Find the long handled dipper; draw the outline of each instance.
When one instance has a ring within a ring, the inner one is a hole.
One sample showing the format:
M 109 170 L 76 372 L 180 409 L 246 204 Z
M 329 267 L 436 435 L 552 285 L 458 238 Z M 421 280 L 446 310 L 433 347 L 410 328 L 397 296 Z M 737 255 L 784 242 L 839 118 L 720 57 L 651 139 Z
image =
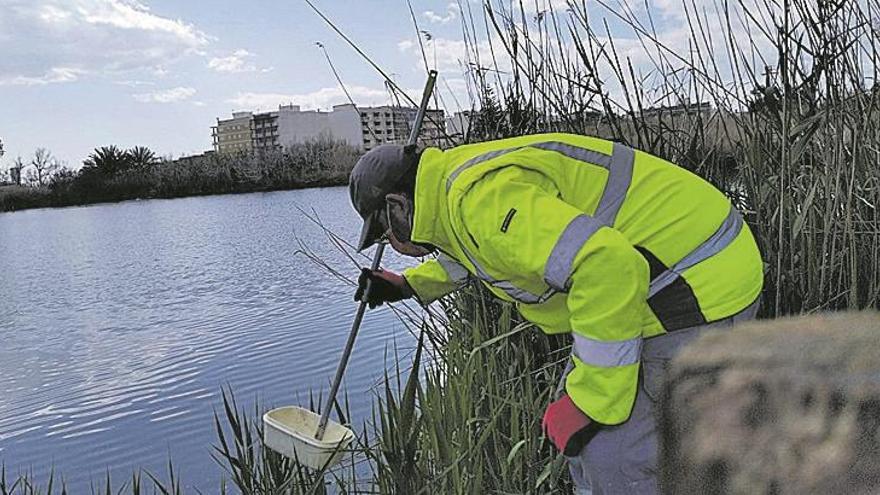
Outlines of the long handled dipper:
M 363 299 L 359 306 L 334 378 L 327 400 L 320 417 L 308 409 L 296 406 L 288 406 L 272 409 L 263 415 L 264 433 L 264 444 L 273 450 L 296 460 L 301 464 L 314 469 L 325 469 L 341 459 L 344 447 L 354 438 L 354 433 L 342 425 L 328 420 L 355 342 L 366 308 L 371 285 L 368 281 Z M 408 141 L 408 145 L 415 145 L 436 79 L 437 71 L 430 71 L 419 108 Z M 377 246 L 371 268 L 375 270 L 379 269 L 385 246 L 384 242 L 380 242 Z
M 325 433 L 326 426 L 351 353 L 367 306 L 368 297 L 370 293 L 372 284 L 368 281 L 362 301 L 359 306 L 341 358 L 325 405 L 315 435 L 315 439 L 322 440 Z M 433 89 L 436 78 L 437 72 L 432 70 L 429 74 L 422 98 L 407 144 L 412 145 L 416 144 L 419 133 Z M 374 271 L 379 268 L 386 244 L 380 241 L 377 246 L 371 267 Z

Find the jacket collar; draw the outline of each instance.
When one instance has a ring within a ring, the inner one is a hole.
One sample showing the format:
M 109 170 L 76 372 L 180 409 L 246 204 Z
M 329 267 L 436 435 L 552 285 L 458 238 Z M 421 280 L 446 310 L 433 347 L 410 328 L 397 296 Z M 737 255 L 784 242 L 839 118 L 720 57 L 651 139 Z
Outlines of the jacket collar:
M 444 165 L 443 152 L 436 148 L 428 148 L 422 154 L 417 173 L 414 204 L 414 218 L 411 237 L 412 241 L 431 244 L 444 251 L 449 252 L 451 247 L 447 233 L 449 224 L 445 186 L 446 167 Z

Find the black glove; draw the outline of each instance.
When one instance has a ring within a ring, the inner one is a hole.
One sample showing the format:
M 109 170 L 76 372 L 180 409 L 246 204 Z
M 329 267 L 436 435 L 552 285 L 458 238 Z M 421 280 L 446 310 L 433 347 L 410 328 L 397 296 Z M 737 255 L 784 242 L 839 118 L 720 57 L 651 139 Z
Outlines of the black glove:
M 358 280 L 358 288 L 354 297 L 354 301 L 362 301 L 366 290 L 368 280 L 371 284 L 367 302 L 371 309 L 381 305 L 386 302 L 396 302 L 413 296 L 413 291 L 403 276 L 393 272 L 384 270 L 373 271 L 364 267 Z

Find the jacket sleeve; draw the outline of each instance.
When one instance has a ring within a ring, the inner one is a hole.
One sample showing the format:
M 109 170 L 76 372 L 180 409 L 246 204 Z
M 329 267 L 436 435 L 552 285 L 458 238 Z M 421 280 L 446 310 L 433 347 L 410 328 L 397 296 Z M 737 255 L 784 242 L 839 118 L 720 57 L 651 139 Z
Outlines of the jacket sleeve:
M 629 418 L 637 391 L 640 357 L 642 344 L 641 325 L 646 303 L 649 272 L 646 261 L 618 231 L 607 227 L 601 227 L 583 244 L 575 256 L 570 277 L 567 282 L 569 292 L 567 301 L 573 334 L 572 357 L 575 367 L 566 379 L 566 390 L 578 407 L 599 424 L 613 425 L 624 422 Z
M 444 254 L 440 254 L 437 258 L 426 261 L 415 267 L 404 270 L 403 275 L 422 305 L 426 305 L 450 293 L 463 285 L 467 282 L 469 275 L 466 269 L 452 258 Z
M 602 225 L 582 210 L 560 199 L 555 187 L 541 173 L 511 167 L 492 178 L 483 179 L 468 192 L 461 205 L 466 229 L 479 248 L 476 254 L 493 276 L 539 293 L 549 286 L 567 294 L 568 324 L 573 337 L 572 354 L 574 368 L 566 380 L 566 391 L 581 410 L 597 423 L 611 425 L 622 423 L 629 418 L 637 390 L 641 344 L 641 322 L 645 311 L 649 273 L 647 262 L 619 231 Z

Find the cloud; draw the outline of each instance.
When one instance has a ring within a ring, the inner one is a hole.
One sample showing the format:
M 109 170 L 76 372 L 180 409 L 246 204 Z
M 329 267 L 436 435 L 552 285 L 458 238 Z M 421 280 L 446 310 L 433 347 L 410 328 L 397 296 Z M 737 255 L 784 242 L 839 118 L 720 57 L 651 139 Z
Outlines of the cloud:
M 125 31 L 134 31 L 153 32 L 167 35 L 187 45 L 194 47 L 206 44 L 208 40 L 208 36 L 198 30 L 191 24 L 187 24 L 179 20 L 173 20 L 152 14 L 145 5 L 129 0 L 94 0 L 84 3 L 92 5 L 79 6 L 76 10 L 82 20 L 89 24 L 114 28 Z
M 183 101 L 188 99 L 195 95 L 197 91 L 193 88 L 189 87 L 175 87 L 177 88 L 166 89 L 148 93 L 141 93 L 132 95 L 135 100 L 146 103 L 169 103 Z
M 71 82 L 86 74 L 100 76 L 132 72 L 151 74 L 174 64 L 190 56 L 198 56 L 213 39 L 192 24 L 155 13 L 145 5 L 133 0 L 4 0 L 0 20 L 0 71 L 5 80 L 29 81 L 29 84 L 43 84 L 37 81 L 56 82 Z M 76 67 L 77 74 L 58 71 Z
M 70 67 L 55 67 L 50 69 L 44 74 L 40 76 L 25 76 L 21 75 L 9 77 L 0 78 L 0 86 L 6 85 L 39 86 L 56 83 L 62 83 L 75 81 L 82 75 L 86 73 L 84 70 Z
M 244 49 L 239 49 L 228 56 L 211 58 L 208 62 L 208 67 L 218 72 L 233 73 L 256 72 L 268 72 L 271 68 L 258 69 L 255 65 L 248 63 L 247 60 L 255 55 Z
M 256 70 L 255 67 L 246 65 L 245 58 L 252 56 L 252 54 L 246 50 L 241 49 L 228 56 L 224 57 L 215 57 L 210 59 L 208 63 L 208 67 L 219 72 L 228 72 L 232 73 L 241 72 L 247 72 Z
M 153 86 L 156 84 L 152 81 L 132 80 L 119 80 L 114 82 L 114 84 L 130 87 Z
M 456 19 L 460 8 L 454 3 L 449 3 L 447 6 L 447 12 L 445 16 L 438 14 L 431 10 L 426 11 L 422 14 L 431 24 L 446 24 Z
M 337 104 L 344 104 L 349 102 L 344 92 L 338 87 L 327 87 L 308 93 L 297 94 L 240 92 L 234 97 L 225 101 L 233 104 L 237 109 L 254 110 L 274 110 L 281 104 L 291 104 L 299 105 L 304 109 L 328 109 Z M 360 106 L 374 106 L 389 104 L 389 94 L 383 89 L 378 89 L 361 86 L 346 86 L 356 104 Z M 419 90 L 406 90 L 411 96 L 419 94 Z

